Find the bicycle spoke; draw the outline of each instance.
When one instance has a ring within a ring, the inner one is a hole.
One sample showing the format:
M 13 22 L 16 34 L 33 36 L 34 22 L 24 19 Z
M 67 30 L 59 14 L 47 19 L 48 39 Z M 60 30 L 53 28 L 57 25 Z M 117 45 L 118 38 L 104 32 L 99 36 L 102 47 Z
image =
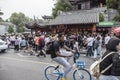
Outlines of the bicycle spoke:
M 86 70 L 84 69 L 79 69 L 81 70 L 76 70 L 73 74 L 73 76 L 74 80 L 92 80 L 90 73 Z
M 54 69 L 56 68 L 54 66 L 50 66 L 46 68 L 45 71 L 45 76 L 47 79 L 48 80 L 58 80 L 59 78 L 59 71 Z

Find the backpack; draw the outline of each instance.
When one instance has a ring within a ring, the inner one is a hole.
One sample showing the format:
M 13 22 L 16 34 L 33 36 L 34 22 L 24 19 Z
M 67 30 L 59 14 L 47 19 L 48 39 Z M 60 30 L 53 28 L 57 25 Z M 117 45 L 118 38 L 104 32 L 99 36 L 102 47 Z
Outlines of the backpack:
M 47 45 L 46 54 L 52 54 L 54 50 L 54 45 L 53 44 L 54 42 L 53 41 L 48 43 L 47 43 L 46 47 Z
M 93 50 L 97 49 L 99 46 L 99 44 L 97 40 L 96 40 L 94 41 L 93 42 Z
M 113 64 L 111 70 L 111 74 L 115 76 L 120 76 L 120 54 L 118 54 L 114 56 L 113 60 Z
M 45 42 L 43 38 L 40 38 L 39 41 L 40 46 L 43 47 L 45 46 Z
M 90 71 L 91 75 L 97 78 L 99 78 L 100 74 L 103 73 L 109 69 L 112 65 L 112 64 L 107 67 L 107 68 L 100 72 L 100 68 L 99 67 L 101 62 L 106 58 L 113 53 L 115 52 L 110 52 L 110 53 L 106 55 L 103 59 L 99 59 L 99 60 L 94 62 L 90 67 Z
M 41 44 L 42 48 L 43 47 L 45 46 L 45 42 L 44 39 L 42 39 Z
M 76 38 L 78 38 L 78 42 L 81 42 L 82 40 L 82 36 L 80 35 Z

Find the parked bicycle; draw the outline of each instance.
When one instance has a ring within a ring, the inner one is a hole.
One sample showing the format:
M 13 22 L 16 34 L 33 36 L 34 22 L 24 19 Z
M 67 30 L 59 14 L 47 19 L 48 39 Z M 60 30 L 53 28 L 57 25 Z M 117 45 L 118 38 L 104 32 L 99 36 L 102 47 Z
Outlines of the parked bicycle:
M 84 61 L 76 60 L 76 63 L 74 63 L 72 69 L 74 70 L 73 73 L 73 80 L 92 80 L 92 77 L 88 70 L 85 69 L 85 62 Z M 63 75 L 64 77 L 63 67 L 60 65 L 56 66 L 49 66 L 45 69 L 44 74 L 45 74 L 45 78 L 48 80 L 60 80 L 61 79 L 62 80 Z

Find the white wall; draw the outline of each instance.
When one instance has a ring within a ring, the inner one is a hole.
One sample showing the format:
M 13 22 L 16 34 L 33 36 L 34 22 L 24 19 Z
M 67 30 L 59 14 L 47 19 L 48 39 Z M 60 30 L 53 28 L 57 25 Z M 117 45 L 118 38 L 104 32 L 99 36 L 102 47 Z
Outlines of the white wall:
M 11 23 L 7 22 L 1 22 L 0 25 L 0 35 L 6 33 L 8 33 L 8 29 L 11 24 L 14 28 L 13 27 L 15 33 L 16 31 L 16 26 Z
M 0 25 L 0 35 L 6 33 L 6 26 L 4 25 Z

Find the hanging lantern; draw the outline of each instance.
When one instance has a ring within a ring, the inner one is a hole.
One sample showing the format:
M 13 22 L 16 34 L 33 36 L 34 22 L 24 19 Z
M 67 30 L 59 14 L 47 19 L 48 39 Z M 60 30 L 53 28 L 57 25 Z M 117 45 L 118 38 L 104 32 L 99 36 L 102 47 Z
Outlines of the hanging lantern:
M 101 29 L 98 29 L 98 31 L 101 31 Z
M 41 31 L 42 30 L 38 30 L 37 33 L 40 33 Z
M 103 28 L 103 31 L 105 31 L 105 28 Z

